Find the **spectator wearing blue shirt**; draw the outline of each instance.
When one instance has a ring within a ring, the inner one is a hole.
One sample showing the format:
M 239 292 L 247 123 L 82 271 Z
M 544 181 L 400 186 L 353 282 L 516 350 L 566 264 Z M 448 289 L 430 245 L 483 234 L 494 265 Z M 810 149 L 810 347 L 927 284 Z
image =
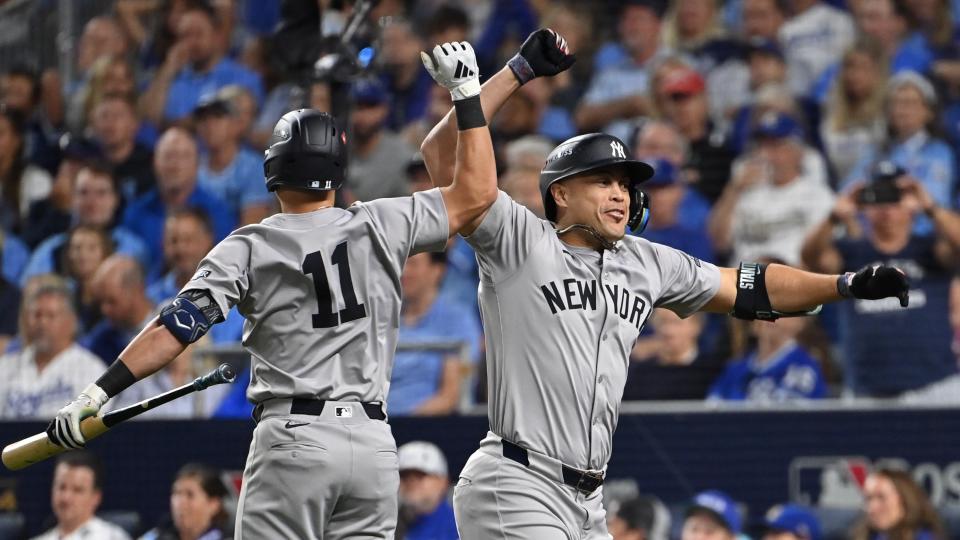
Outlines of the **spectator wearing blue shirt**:
M 224 86 L 238 84 L 247 88 L 254 94 L 258 103 L 263 102 L 263 88 L 259 76 L 229 58 L 224 57 L 219 45 L 218 33 L 222 31 L 215 10 L 204 2 L 189 4 L 178 18 L 176 25 L 176 41 L 168 51 L 162 65 L 156 72 L 143 97 L 145 118 L 160 127 L 183 120 L 190 115 L 202 96 L 214 93 Z
M 200 262 L 214 246 L 214 234 L 209 216 L 200 209 L 187 207 L 175 210 L 166 217 L 163 230 L 164 261 L 169 272 L 149 284 L 145 293 L 155 305 L 163 305 L 172 300 L 194 275 Z M 212 327 L 209 332 L 210 340 L 215 344 L 237 343 L 241 339 L 244 320 L 235 306 L 227 313 L 224 321 Z
M 102 315 L 103 319 L 79 340 L 80 344 L 98 356 L 108 365 L 118 358 L 120 354 L 138 332 L 150 322 L 154 311 L 154 303 L 146 296 L 143 270 L 134 259 L 121 255 L 111 255 L 97 269 L 92 280 L 92 292 Z
M 431 415 L 448 414 L 454 411 L 459 403 L 461 386 L 465 373 L 472 369 L 479 352 L 481 333 L 476 316 L 466 308 L 439 295 L 439 287 L 446 267 L 446 253 L 422 253 L 410 257 L 404 267 L 400 282 L 404 291 L 399 324 L 399 342 L 401 349 L 396 353 L 387 404 L 389 413 L 395 415 Z M 466 353 L 455 347 L 451 350 L 401 350 L 405 344 L 463 342 L 466 346 Z
M 399 509 L 397 538 L 405 540 L 455 540 L 459 538 L 453 509 L 448 499 L 449 484 L 447 462 L 441 450 L 434 444 L 423 441 L 413 441 L 400 446 L 397 451 L 398 456 L 400 480 Z
M 678 170 L 666 159 L 656 159 L 652 161 L 655 173 L 643 186 L 650 199 L 650 221 L 642 236 L 651 241 L 681 250 L 700 259 L 713 262 L 715 259 L 710 240 L 704 228 L 693 228 L 680 218 L 680 208 L 689 190 L 680 180 Z
M 836 273 L 856 270 L 867 265 L 891 263 L 903 270 L 910 282 L 908 309 L 902 309 L 898 302 L 858 300 L 840 306 L 840 342 L 844 353 L 846 386 L 856 394 L 875 397 L 890 397 L 927 386 L 957 374 L 957 362 L 951 347 L 953 332 L 949 320 L 949 291 L 960 251 L 960 215 L 938 205 L 922 183 L 891 162 L 881 162 L 874 170 L 871 182 L 839 197 L 829 216 L 808 237 L 801 253 L 805 265 L 815 271 Z M 932 224 L 934 235 L 918 235 L 913 226 L 915 215 L 924 215 Z
M 136 136 L 141 124 L 133 96 L 122 94 L 107 94 L 91 111 L 91 129 L 102 150 L 103 158 L 109 162 L 114 169 L 123 201 L 127 203 L 144 194 L 155 186 L 153 167 L 153 151 L 137 140 Z
M 398 131 L 408 124 L 422 117 L 426 112 L 431 89 L 434 85 L 432 79 L 423 67 L 419 54 L 425 47 L 422 39 L 417 34 L 409 21 L 394 17 L 382 32 L 382 45 L 380 52 L 384 68 L 381 80 L 388 91 L 389 101 L 389 109 L 386 119 L 386 127 L 394 131 Z
M 11 283 L 18 283 L 30 257 L 30 249 L 19 238 L 12 234 L 0 230 L 0 270 L 0 275 L 7 281 Z
M 264 187 L 263 158 L 242 145 L 242 132 L 237 110 L 229 99 L 221 95 L 214 95 L 201 102 L 194 112 L 198 135 L 205 151 L 200 155 L 197 184 L 220 199 L 240 225 L 256 223 L 269 215 L 272 207 L 273 197 Z
M 91 226 L 108 230 L 115 245 L 114 252 L 133 257 L 142 265 L 150 264 L 151 258 L 146 243 L 134 231 L 115 224 L 114 218 L 121 199 L 112 169 L 92 163 L 81 167 L 73 187 L 71 219 L 75 226 Z M 67 240 L 67 232 L 52 236 L 39 244 L 33 252 L 23 272 L 21 283 L 25 284 L 31 277 L 42 274 L 61 271 L 62 254 Z
M 218 242 L 227 236 L 236 225 L 224 203 L 197 185 L 198 159 L 197 145 L 193 137 L 182 128 L 170 128 L 162 135 L 158 143 L 154 157 L 154 168 L 158 185 L 145 195 L 137 199 L 126 208 L 122 222 L 125 227 L 133 231 L 147 244 L 152 264 L 147 273 L 149 279 L 162 274 L 163 264 L 162 234 L 166 215 L 176 209 L 186 207 L 200 208 L 209 215 L 214 231 L 214 242 Z
M 826 386 L 818 362 L 795 340 L 806 323 L 806 319 L 799 318 L 781 318 L 774 322 L 756 320 L 752 324 L 752 333 L 756 336 L 757 346 L 744 357 L 731 363 L 710 389 L 708 400 L 720 400 L 764 402 L 781 402 L 799 399 L 813 399 L 826 397 Z

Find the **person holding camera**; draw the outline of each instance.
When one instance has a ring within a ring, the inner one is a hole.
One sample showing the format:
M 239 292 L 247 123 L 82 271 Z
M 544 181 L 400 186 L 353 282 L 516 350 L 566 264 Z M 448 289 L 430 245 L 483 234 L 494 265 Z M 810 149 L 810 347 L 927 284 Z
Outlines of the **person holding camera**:
M 867 301 L 857 300 L 840 306 L 840 338 L 845 361 L 845 383 L 857 396 L 890 397 L 929 385 L 957 373 L 957 364 L 950 347 L 952 334 L 948 316 L 948 294 L 953 273 L 957 270 L 960 251 L 960 215 L 937 204 L 922 183 L 892 162 L 884 161 L 876 165 L 869 183 L 857 185 L 840 194 L 829 216 L 807 237 L 802 250 L 802 261 L 814 272 L 840 272 L 874 264 L 893 264 L 907 274 L 911 286 L 908 309 L 901 309 L 896 300 Z M 913 224 L 918 215 L 927 215 L 934 225 L 933 235 L 916 235 Z

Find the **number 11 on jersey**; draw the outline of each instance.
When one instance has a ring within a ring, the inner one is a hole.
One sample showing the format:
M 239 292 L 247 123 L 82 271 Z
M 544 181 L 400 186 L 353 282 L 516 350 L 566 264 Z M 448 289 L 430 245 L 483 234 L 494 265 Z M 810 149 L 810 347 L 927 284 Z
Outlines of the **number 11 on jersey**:
M 330 288 L 326 274 L 324 261 L 320 251 L 313 252 L 307 255 L 302 264 L 302 271 L 307 275 L 312 275 L 313 282 L 318 304 L 318 313 L 312 314 L 312 327 L 317 328 L 331 328 L 366 316 L 365 306 L 358 303 L 350 271 L 347 249 L 347 242 L 345 241 L 335 247 L 331 261 L 338 268 L 339 286 L 344 302 L 345 307 L 337 312 L 333 312 L 333 292 Z

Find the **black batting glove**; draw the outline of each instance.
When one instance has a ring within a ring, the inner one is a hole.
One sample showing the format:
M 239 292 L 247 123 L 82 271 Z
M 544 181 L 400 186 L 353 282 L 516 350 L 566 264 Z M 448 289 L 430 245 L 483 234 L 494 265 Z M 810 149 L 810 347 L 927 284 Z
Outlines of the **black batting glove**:
M 552 30 L 544 27 L 531 33 L 522 45 L 518 53 L 507 63 L 521 85 L 537 77 L 555 75 L 569 68 L 575 61 L 575 55 L 570 53 L 564 38 Z
M 857 273 L 849 272 L 840 276 L 837 283 L 839 295 L 850 298 L 873 300 L 891 297 L 898 297 L 901 307 L 907 307 L 909 302 L 909 284 L 904 272 L 894 267 L 876 264 L 863 267 Z

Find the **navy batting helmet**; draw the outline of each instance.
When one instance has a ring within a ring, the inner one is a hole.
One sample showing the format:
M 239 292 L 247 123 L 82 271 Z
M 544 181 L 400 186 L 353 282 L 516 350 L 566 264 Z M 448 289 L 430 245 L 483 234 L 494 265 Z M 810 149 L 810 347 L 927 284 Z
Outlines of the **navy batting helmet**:
M 311 109 L 299 109 L 285 114 L 276 124 L 268 149 L 265 154 L 264 169 L 267 189 L 272 192 L 281 186 L 303 190 L 334 190 L 340 188 L 345 178 L 347 159 L 346 134 L 329 114 Z
M 630 201 L 628 225 L 636 234 L 643 230 L 649 215 L 647 197 L 639 188 L 639 184 L 650 178 L 654 172 L 653 168 L 646 163 L 634 159 L 629 148 L 617 137 L 600 133 L 594 133 L 574 137 L 560 144 L 550 153 L 540 174 L 540 188 L 546 216 L 551 222 L 556 220 L 556 205 L 549 187 L 556 182 L 578 174 L 606 168 L 622 168 L 630 181 Z

